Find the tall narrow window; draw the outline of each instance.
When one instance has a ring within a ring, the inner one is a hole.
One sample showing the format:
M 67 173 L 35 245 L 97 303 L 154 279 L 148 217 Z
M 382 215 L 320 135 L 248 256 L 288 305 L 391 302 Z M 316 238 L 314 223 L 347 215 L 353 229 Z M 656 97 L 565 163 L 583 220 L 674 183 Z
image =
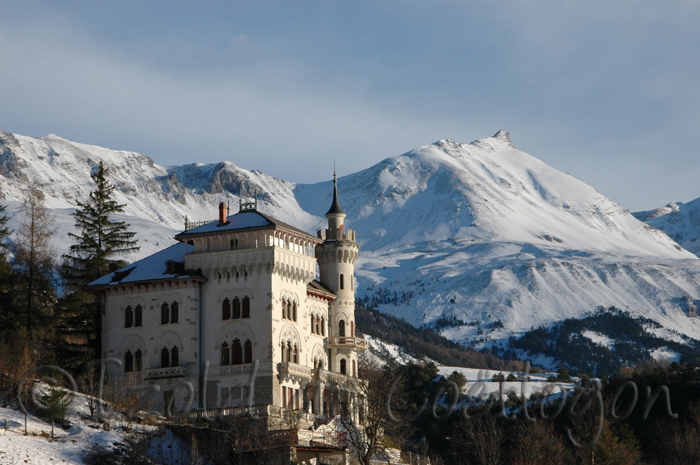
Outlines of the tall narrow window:
M 339 287 L 341 290 L 344 289 L 344 275 L 342 274 L 340 274 L 339 279 Z
M 228 365 L 230 364 L 229 351 L 229 346 L 226 341 L 224 342 L 221 347 L 221 365 Z
M 294 363 L 298 363 L 298 354 L 297 345 L 295 344 L 293 348 L 293 361 Z
M 127 351 L 125 355 L 125 365 L 124 363 L 125 368 L 125 372 L 132 372 L 133 370 L 133 356 L 131 352 L 132 351 Z
M 286 350 L 285 349 L 285 344 L 283 343 L 281 343 L 281 360 L 283 364 L 286 360 L 285 359 Z
M 242 358 L 242 348 L 241 343 L 239 339 L 235 339 L 233 342 L 232 347 L 232 363 L 233 365 L 237 365 L 242 364 L 243 359 Z
M 346 374 L 346 361 L 345 359 L 341 359 L 340 362 L 340 373 L 344 375 Z
M 351 290 L 354 290 L 354 277 L 352 274 L 350 277 Z
M 311 315 L 311 330 L 312 334 L 317 334 L 316 330 L 314 329 L 316 328 L 315 323 L 315 319 L 314 315 Z
M 286 319 L 286 301 L 283 297 L 282 302 L 282 319 Z
M 354 337 L 354 322 L 351 321 L 350 324 L 350 337 Z
M 142 371 L 142 352 L 139 348 L 135 353 L 135 371 L 139 372 Z
M 321 317 L 320 324 L 320 331 L 321 335 L 325 335 L 324 321 L 324 317 Z M 317 331 L 318 333 L 318 329 L 317 327 Z
M 227 298 L 225 298 L 222 304 L 222 320 L 226 320 L 230 319 L 231 315 L 231 311 L 230 300 Z
M 235 319 L 239 319 L 241 316 L 241 310 L 240 299 L 236 296 L 233 301 L 233 312 L 232 318 Z
M 161 367 L 166 368 L 170 366 L 170 356 L 169 351 L 166 346 L 161 351 Z
M 292 307 L 293 311 L 293 315 L 292 319 L 293 321 L 297 321 L 297 306 L 296 302 L 294 302 Z
M 292 318 L 292 303 L 293 302 L 289 301 L 287 303 L 287 319 L 291 320 Z
M 316 316 L 315 323 L 315 332 L 316 334 L 320 334 L 319 330 L 320 322 L 318 316 Z
M 244 363 L 252 363 L 252 342 L 249 340 L 247 340 L 244 346 L 245 352 L 245 354 Z
M 287 355 L 286 357 L 288 362 L 289 362 L 293 361 L 292 356 L 292 349 L 291 342 L 288 342 L 287 347 Z
M 179 317 L 179 305 L 176 301 L 171 304 L 171 317 L 170 322 L 173 323 L 178 323 Z
M 356 363 L 354 359 L 352 362 L 352 377 L 356 377 Z
M 282 397 L 282 408 L 287 408 L 287 398 L 286 394 L 287 392 L 287 388 L 283 386 L 281 387 Z
M 345 324 L 344 320 L 340 320 L 339 323 L 339 336 L 341 337 L 345 337 Z
M 250 316 L 250 298 L 247 296 L 245 296 L 242 301 L 242 318 L 249 318 Z
M 167 303 L 163 303 L 161 309 L 161 324 L 168 324 L 169 320 L 169 307 Z
M 128 328 L 133 326 L 133 311 L 131 306 L 128 306 L 125 310 L 125 327 Z
M 137 305 L 135 309 L 135 319 L 134 326 L 137 327 L 141 327 L 142 325 L 142 309 L 141 305 Z
M 179 366 L 179 349 L 175 345 L 171 351 L 171 357 L 172 363 L 171 361 L 171 366 L 175 367 Z

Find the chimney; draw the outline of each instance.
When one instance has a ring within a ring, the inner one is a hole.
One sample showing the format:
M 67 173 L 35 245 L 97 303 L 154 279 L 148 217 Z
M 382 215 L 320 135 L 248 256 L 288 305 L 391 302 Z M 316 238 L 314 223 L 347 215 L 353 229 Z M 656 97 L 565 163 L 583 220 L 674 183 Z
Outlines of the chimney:
M 219 205 L 219 224 L 220 226 L 226 223 L 227 219 L 227 213 L 226 204 L 222 201 Z

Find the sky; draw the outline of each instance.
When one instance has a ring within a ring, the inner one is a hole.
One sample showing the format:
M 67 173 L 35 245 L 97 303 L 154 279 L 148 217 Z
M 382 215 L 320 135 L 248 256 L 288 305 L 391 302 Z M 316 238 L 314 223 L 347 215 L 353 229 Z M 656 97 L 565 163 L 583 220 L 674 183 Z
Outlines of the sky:
M 680 1 L 410 1 L 178 1 L 62 1 L 0 0 L 0 129 L 29 136 L 55 134 L 72 141 L 143 153 L 162 165 L 228 161 L 294 182 L 309 183 L 330 179 L 335 161 L 339 175 L 354 173 L 387 158 L 445 138 L 467 143 L 507 129 L 515 146 L 560 170 L 572 174 L 632 211 L 653 209 L 673 201 L 687 202 L 700 196 L 700 162 L 698 138 L 700 123 L 700 2 Z

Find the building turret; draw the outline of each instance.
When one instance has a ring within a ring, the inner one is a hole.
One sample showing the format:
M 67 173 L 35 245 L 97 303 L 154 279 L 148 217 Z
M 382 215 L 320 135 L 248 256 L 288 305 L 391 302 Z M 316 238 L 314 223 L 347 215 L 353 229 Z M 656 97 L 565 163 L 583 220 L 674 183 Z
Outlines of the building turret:
M 336 174 L 334 173 L 334 185 L 332 205 L 326 215 L 328 222 L 328 229 L 318 231 L 318 237 L 325 240 L 316 246 L 315 252 L 318 262 L 321 282 L 336 294 L 337 298 L 330 303 L 329 318 L 329 336 L 326 347 L 329 357 L 331 371 L 345 374 L 349 376 L 357 376 L 357 349 L 364 349 L 363 341 L 358 341 L 355 336 L 355 290 L 354 265 L 357 260 L 360 246 L 355 239 L 355 231 L 345 228 L 344 221 L 346 214 L 339 205 Z

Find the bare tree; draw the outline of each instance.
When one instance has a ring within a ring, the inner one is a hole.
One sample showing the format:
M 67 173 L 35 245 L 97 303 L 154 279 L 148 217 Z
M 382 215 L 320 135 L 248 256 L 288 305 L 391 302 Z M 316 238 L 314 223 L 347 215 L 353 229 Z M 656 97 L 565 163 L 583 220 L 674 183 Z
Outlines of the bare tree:
M 355 407 L 359 409 L 358 416 L 362 419 L 360 424 L 355 423 L 351 402 L 342 402 L 340 420 L 348 435 L 348 442 L 356 452 L 358 460 L 365 465 L 369 465 L 375 456 L 383 457 L 388 460 L 390 456 L 387 444 L 394 440 L 407 437 L 411 430 L 411 423 L 408 419 L 408 395 L 402 372 L 379 367 L 369 356 L 363 355 L 359 361 L 359 379 L 349 378 L 342 388 L 345 392 L 357 394 L 358 400 Z
M 14 245 L 15 261 L 21 268 L 26 280 L 26 326 L 28 337 L 31 337 L 34 308 L 42 304 L 41 300 L 47 293 L 38 291 L 42 286 L 50 283 L 52 273 L 55 267 L 56 251 L 51 242 L 52 237 L 56 231 L 55 216 L 45 207 L 44 196 L 37 183 L 33 181 L 29 186 L 20 210 L 22 216 L 19 228 L 16 234 L 16 241 Z

